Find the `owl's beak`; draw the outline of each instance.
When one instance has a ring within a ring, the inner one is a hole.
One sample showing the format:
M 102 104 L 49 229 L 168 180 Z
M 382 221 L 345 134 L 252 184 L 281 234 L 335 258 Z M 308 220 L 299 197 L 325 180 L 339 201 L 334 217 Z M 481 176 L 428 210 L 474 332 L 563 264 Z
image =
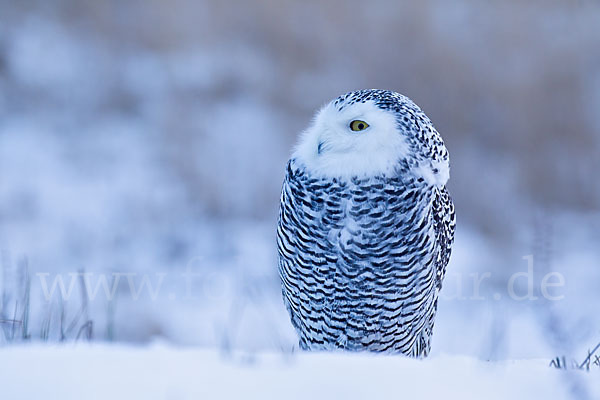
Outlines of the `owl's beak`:
M 320 155 L 322 152 L 323 151 L 325 142 L 320 141 L 318 145 L 317 152 Z

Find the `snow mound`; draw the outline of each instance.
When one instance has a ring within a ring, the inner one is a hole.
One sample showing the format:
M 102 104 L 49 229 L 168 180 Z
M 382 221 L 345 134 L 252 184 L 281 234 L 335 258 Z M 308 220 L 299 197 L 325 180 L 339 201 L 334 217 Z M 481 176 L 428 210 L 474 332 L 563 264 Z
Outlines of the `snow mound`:
M 441 355 L 424 360 L 409 359 L 404 357 L 333 353 L 229 353 L 191 348 L 175 348 L 158 345 L 145 347 L 108 346 L 104 345 L 50 346 L 31 345 L 10 347 L 1 349 L 0 385 L 3 398 L 118 399 L 193 399 L 216 398 L 302 399 L 327 398 L 372 398 L 527 399 L 542 398 L 563 399 L 583 396 L 596 398 L 600 393 L 600 385 L 595 372 L 567 371 L 550 368 L 546 360 L 530 360 L 503 362 L 484 362 L 473 358 Z

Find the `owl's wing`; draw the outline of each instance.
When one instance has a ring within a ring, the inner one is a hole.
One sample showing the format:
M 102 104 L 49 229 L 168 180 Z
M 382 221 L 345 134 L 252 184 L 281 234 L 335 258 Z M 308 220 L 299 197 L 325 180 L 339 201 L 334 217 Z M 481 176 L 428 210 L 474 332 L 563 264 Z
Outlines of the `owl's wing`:
M 435 190 L 435 197 L 433 203 L 433 210 L 434 226 L 438 252 L 436 261 L 437 275 L 437 288 L 441 289 L 443 279 L 445 274 L 446 268 L 450 258 L 452 245 L 454 240 L 455 224 L 455 214 L 453 202 L 445 186 Z
M 292 323 L 297 330 L 301 323 L 299 319 L 300 307 L 298 299 L 299 292 L 298 272 L 298 268 L 296 260 L 298 251 L 298 229 L 301 229 L 300 222 L 295 210 L 297 201 L 294 192 L 298 190 L 299 183 L 292 169 L 292 161 L 288 164 L 281 194 L 277 235 L 277 239 L 279 258 L 279 273 L 281 280 L 283 297 L 285 305 L 291 317 Z

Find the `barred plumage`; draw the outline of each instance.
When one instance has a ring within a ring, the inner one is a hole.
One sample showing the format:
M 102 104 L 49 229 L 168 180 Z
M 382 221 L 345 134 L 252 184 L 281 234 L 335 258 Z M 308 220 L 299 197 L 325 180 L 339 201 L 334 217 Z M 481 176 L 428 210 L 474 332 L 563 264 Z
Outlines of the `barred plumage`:
M 300 338 L 300 347 L 309 350 L 362 350 L 396 353 L 419 357 L 428 354 L 439 292 L 450 255 L 454 232 L 454 208 L 444 184 L 447 178 L 439 177 L 448 161 L 447 152 L 440 137 L 422 111 L 407 98 L 393 92 L 368 90 L 350 93 L 335 100 L 323 109 L 303 139 L 304 147 L 300 146 L 288 164 L 282 192 L 278 230 L 279 267 L 285 304 Z M 361 134 L 373 136 L 355 144 L 358 137 L 338 127 L 347 125 L 347 120 L 367 116 L 370 121 L 360 120 L 373 130 Z M 363 162 L 373 156 L 387 157 L 386 163 Z M 335 160 L 341 157 L 348 165 L 337 168 Z M 387 121 L 389 115 L 393 116 L 393 133 Z M 394 152 L 386 153 L 388 146 L 395 148 Z

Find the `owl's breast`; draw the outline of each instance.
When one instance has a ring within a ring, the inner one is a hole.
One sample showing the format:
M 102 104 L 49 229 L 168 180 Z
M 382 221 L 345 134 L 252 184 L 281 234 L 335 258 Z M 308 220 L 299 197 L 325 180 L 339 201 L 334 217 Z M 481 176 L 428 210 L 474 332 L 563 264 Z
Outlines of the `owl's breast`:
M 373 178 L 348 182 L 334 180 L 312 179 L 305 175 L 289 181 L 282 195 L 282 211 L 280 218 L 281 242 L 294 250 L 294 254 L 284 258 L 280 264 L 285 296 L 288 300 L 295 326 L 300 333 L 302 346 L 315 349 L 343 348 L 356 350 L 365 349 L 380 351 L 399 349 L 412 346 L 427 322 L 435 303 L 434 232 L 431 214 L 431 194 L 418 185 L 408 185 L 398 179 Z

